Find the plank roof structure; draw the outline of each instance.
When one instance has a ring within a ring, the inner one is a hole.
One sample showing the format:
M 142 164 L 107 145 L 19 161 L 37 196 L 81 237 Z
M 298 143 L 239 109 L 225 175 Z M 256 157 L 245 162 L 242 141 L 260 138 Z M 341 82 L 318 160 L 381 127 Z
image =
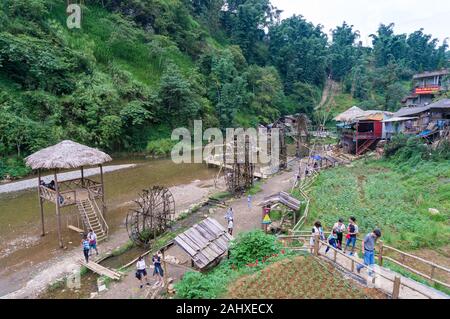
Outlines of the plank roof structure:
M 301 201 L 298 200 L 287 193 L 285 192 L 281 192 L 276 194 L 275 194 L 265 198 L 259 205 L 260 206 L 272 205 L 275 204 L 280 203 L 292 210 L 294 211 L 298 211 L 300 209 L 301 205 Z
M 402 108 L 394 114 L 394 117 L 404 117 L 416 115 L 425 112 L 432 110 L 439 110 L 450 109 L 450 99 L 443 99 L 439 101 L 426 106 L 416 107 L 406 107 Z
M 215 219 L 207 218 L 179 235 L 173 241 L 182 248 L 192 259 L 195 265 L 200 269 L 204 269 L 219 258 L 228 251 L 229 244 L 233 237 L 229 235 L 226 229 L 222 226 Z

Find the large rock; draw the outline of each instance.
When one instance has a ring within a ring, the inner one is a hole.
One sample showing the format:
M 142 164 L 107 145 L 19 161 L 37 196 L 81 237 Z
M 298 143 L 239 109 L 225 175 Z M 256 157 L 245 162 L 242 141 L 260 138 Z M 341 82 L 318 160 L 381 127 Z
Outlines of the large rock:
M 438 210 L 434 208 L 429 208 L 429 213 L 433 215 L 438 215 L 440 214 L 439 210 Z

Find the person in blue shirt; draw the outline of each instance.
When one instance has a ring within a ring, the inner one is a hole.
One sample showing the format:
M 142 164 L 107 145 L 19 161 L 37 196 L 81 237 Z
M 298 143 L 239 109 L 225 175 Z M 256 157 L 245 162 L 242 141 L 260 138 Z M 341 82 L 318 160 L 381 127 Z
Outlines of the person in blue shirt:
M 329 234 L 328 240 L 327 238 L 329 244 L 336 249 L 337 249 L 337 242 L 338 242 L 337 238 L 337 234 L 335 230 L 334 229 L 330 235 Z M 326 255 L 330 249 L 330 248 L 328 245 L 325 252 Z
M 89 261 L 89 257 L 90 245 L 89 241 L 86 234 L 85 236 L 84 234 L 82 241 L 81 240 L 83 251 L 83 252 L 85 259 L 86 263 L 90 262 Z

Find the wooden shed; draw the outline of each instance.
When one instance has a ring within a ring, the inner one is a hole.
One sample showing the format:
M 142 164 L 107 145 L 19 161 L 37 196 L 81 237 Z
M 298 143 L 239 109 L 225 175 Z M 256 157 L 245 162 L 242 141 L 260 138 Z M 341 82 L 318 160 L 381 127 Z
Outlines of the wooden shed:
M 219 224 L 215 219 L 207 218 L 176 237 L 173 241 L 179 246 L 191 257 L 193 264 L 201 270 L 206 268 L 210 265 L 219 260 L 228 250 L 230 242 L 233 238 L 224 227 Z

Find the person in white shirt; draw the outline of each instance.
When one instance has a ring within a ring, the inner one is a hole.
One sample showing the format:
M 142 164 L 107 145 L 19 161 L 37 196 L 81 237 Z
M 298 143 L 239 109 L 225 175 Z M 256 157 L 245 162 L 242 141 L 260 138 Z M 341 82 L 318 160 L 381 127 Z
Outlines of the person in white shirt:
M 144 258 L 141 256 L 140 256 L 136 264 L 137 271 L 136 272 L 136 277 L 140 282 L 140 287 L 142 290 L 143 286 L 143 278 L 145 278 L 146 283 L 149 287 L 150 284 L 147 277 L 146 266 L 146 264 Z
M 336 232 L 337 240 L 337 248 L 342 251 L 343 234 L 346 230 L 346 226 L 343 222 L 343 220 L 341 217 L 334 225 L 332 230 Z

